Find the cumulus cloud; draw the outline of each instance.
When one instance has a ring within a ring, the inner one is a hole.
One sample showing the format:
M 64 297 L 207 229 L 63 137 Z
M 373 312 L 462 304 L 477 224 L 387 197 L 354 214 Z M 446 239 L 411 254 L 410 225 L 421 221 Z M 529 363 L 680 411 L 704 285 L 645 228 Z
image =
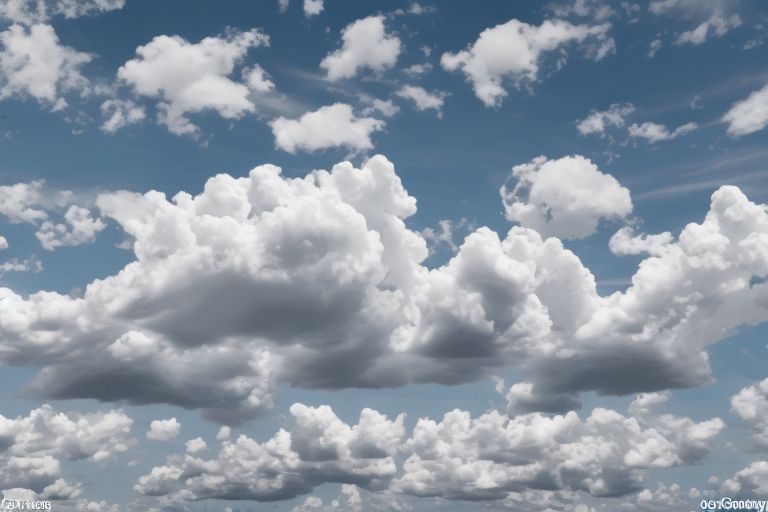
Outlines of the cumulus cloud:
M 151 422 L 149 431 L 145 434 L 148 439 L 162 441 L 167 441 L 176 438 L 181 430 L 181 425 L 175 418 L 176 417 L 165 420 L 154 420 Z
M 101 219 L 92 217 L 91 213 L 88 209 L 72 205 L 64 214 L 64 223 L 57 223 L 49 221 L 45 221 L 41 224 L 36 236 L 45 250 L 54 250 L 59 247 L 66 246 L 76 246 L 91 242 L 95 239 L 97 233 L 103 230 L 106 226 Z
M 762 88 L 753 92 L 746 98 L 739 101 L 735 102 L 722 118 L 723 122 L 728 123 L 727 133 L 733 137 L 738 137 L 759 131 L 768 126 L 768 84 Z
M 191 500 L 207 498 L 269 500 L 290 498 L 306 493 L 322 483 L 332 481 L 371 490 L 388 490 L 397 494 L 465 500 L 486 500 L 515 499 L 515 494 L 542 491 L 582 491 L 597 496 L 619 496 L 640 490 L 647 470 L 693 464 L 708 455 L 710 444 L 725 424 L 717 418 L 697 423 L 688 418 L 666 415 L 631 418 L 611 410 L 597 408 L 583 420 L 574 411 L 560 417 L 534 413 L 509 418 L 493 410 L 476 418 L 458 409 L 445 414 L 441 421 L 421 417 L 407 438 L 402 414 L 393 420 L 373 410 L 364 408 L 356 425 L 348 425 L 340 420 L 328 406 L 310 407 L 299 403 L 290 407 L 293 424 L 262 444 L 242 434 L 234 441 L 224 438 L 217 456 L 205 461 L 187 453 L 182 457 L 173 456 L 140 478 L 134 489 L 146 495 L 169 495 Z M 321 498 L 310 497 L 297 510 L 324 510 Z M 345 488 L 353 503 L 363 504 L 358 489 Z
M 595 134 L 603 137 L 607 128 L 610 127 L 620 128 L 624 126 L 624 121 L 625 117 L 634 112 L 635 108 L 633 104 L 629 103 L 623 104 L 613 104 L 606 110 L 602 111 L 592 110 L 586 118 L 578 122 L 577 129 L 581 135 L 586 135 Z
M 350 24 L 342 30 L 342 47 L 326 56 L 320 63 L 320 67 L 325 70 L 327 79 L 334 81 L 356 76 L 360 70 L 365 69 L 380 73 L 394 66 L 401 51 L 401 41 L 397 36 L 387 32 L 384 24 L 385 16 L 378 15 L 360 19 Z
M 400 112 L 400 107 L 395 104 L 392 100 L 383 100 L 376 98 L 363 98 L 370 104 L 362 111 L 364 115 L 369 115 L 375 112 L 379 112 L 386 117 L 391 117 Z
M 94 218 L 90 209 L 72 204 L 79 198 L 71 191 L 53 191 L 47 188 L 42 180 L 0 186 L 0 215 L 5 216 L 11 224 L 26 223 L 38 225 L 36 236 L 45 250 L 52 250 L 65 246 L 74 246 L 92 242 L 98 232 L 102 231 L 107 225 L 99 218 Z M 51 215 L 55 217 L 61 216 L 60 221 L 51 220 Z
M 514 188 L 510 188 L 508 183 L 501 187 L 501 194 L 508 219 L 534 229 L 543 235 L 569 239 L 585 238 L 595 232 L 600 221 L 622 219 L 631 214 L 632 206 L 629 191 L 620 185 L 613 176 L 603 173 L 589 160 L 580 156 L 550 160 L 540 156 L 529 163 L 513 167 L 512 174 L 515 184 Z
M 356 152 L 374 148 L 370 137 L 374 132 L 382 130 L 386 126 L 386 122 L 370 117 L 356 117 L 351 106 L 343 103 L 336 103 L 332 105 L 322 107 L 315 111 L 307 112 L 297 119 L 277 118 L 270 123 L 277 147 L 290 153 L 295 153 L 299 150 L 311 152 L 331 148 L 344 148 Z
M 768 462 L 764 461 L 755 461 L 747 467 L 739 471 L 731 478 L 724 481 L 720 490 L 729 495 L 742 497 L 748 499 L 763 498 L 768 497 Z
M 125 4 L 125 0 L 0 0 L 0 18 L 4 18 L 14 23 L 31 24 L 43 22 L 55 16 L 62 16 L 69 19 L 122 9 Z
M 146 116 L 144 107 L 140 106 L 129 100 L 110 99 L 103 102 L 100 107 L 100 111 L 104 120 L 101 129 L 107 133 L 114 133 L 118 130 L 126 126 L 137 123 L 145 119 Z
M 636 235 L 634 229 L 628 225 L 620 229 L 613 235 L 609 241 L 609 247 L 612 253 L 619 255 L 629 255 L 648 254 L 652 256 L 659 256 L 663 254 L 669 246 L 673 243 L 674 239 L 670 232 L 665 232 L 657 234 L 642 234 Z
M 63 95 L 72 91 L 79 91 L 82 95 L 88 92 L 89 82 L 81 73 L 81 67 L 91 60 L 91 55 L 77 51 L 61 44 L 54 30 L 50 25 L 38 24 L 27 27 L 15 23 L 0 34 L 0 100 L 15 96 L 30 97 L 56 110 L 64 109 L 68 105 Z
M 290 498 L 307 493 L 324 482 L 338 482 L 352 484 L 371 489 L 385 489 L 396 472 L 394 456 L 405 434 L 403 414 L 392 420 L 372 409 L 363 409 L 356 425 L 348 425 L 339 419 L 329 406 L 310 407 L 295 403 L 290 409 L 294 425 L 288 430 L 282 429 L 266 442 L 260 443 L 242 434 L 235 440 L 223 439 L 218 455 L 214 459 L 204 460 L 187 453 L 183 459 L 171 457 L 165 465 L 154 467 L 149 474 L 142 476 L 134 488 L 142 494 L 155 496 L 177 494 L 187 499 L 195 500 L 208 498 L 268 501 Z
M 731 398 L 731 402 L 732 410 L 754 430 L 753 440 L 764 449 L 768 449 L 768 379 L 767 379 L 744 388 Z
M 598 60 L 604 57 L 614 49 L 614 41 L 607 35 L 610 28 L 609 24 L 593 25 L 576 25 L 560 20 L 546 20 L 539 26 L 530 25 L 513 18 L 507 22 L 485 30 L 479 35 L 478 39 L 464 50 L 455 53 L 447 52 L 441 56 L 441 66 L 448 71 L 461 71 L 472 85 L 476 96 L 488 107 L 498 106 L 507 94 L 504 84 L 505 79 L 518 88 L 525 83 L 534 82 L 538 79 L 542 57 L 571 43 L 578 43 L 584 46 L 588 55 Z
M 400 97 L 412 101 L 417 110 L 422 111 L 430 109 L 435 111 L 438 117 L 442 118 L 442 109 L 447 93 L 441 91 L 429 92 L 420 86 L 406 85 L 398 90 L 395 94 Z
M 41 492 L 50 486 L 69 485 L 61 479 L 60 460 L 70 461 L 87 459 L 96 462 L 103 461 L 115 454 L 125 452 L 134 441 L 130 436 L 130 429 L 133 421 L 120 410 L 82 414 L 57 412 L 48 404 L 30 412 L 28 416 L 9 418 L 0 415 L 0 489 L 23 488 Z
M 120 80 L 132 87 L 136 94 L 158 100 L 158 120 L 172 133 L 179 135 L 197 135 L 200 129 L 188 119 L 188 114 L 211 110 L 216 112 L 225 119 L 237 119 L 248 113 L 254 113 L 256 108 L 250 96 L 254 80 L 254 76 L 246 75 L 246 83 L 235 82 L 231 77 L 236 66 L 242 62 L 250 49 L 269 45 L 269 37 L 257 29 L 242 32 L 233 32 L 221 37 L 206 37 L 198 43 L 191 43 L 180 37 L 163 35 L 155 37 L 147 44 L 136 49 L 137 57 L 126 62 L 118 71 L 117 75 Z
M 697 129 L 698 125 L 693 122 L 686 123 L 678 127 L 671 131 L 665 126 L 654 122 L 645 122 L 641 124 L 633 124 L 629 126 L 628 131 L 630 137 L 637 138 L 642 138 L 651 143 L 662 141 L 673 140 L 681 136 L 689 133 Z
M 303 10 L 306 17 L 318 15 L 323 11 L 324 7 L 324 0 L 304 0 L 303 6 Z
M 117 273 L 89 283 L 80 297 L 42 291 L 25 296 L 0 287 L 0 358 L 4 364 L 42 368 L 25 391 L 36 396 L 170 404 L 201 409 L 206 417 L 229 424 L 247 419 L 272 405 L 274 392 L 281 383 L 301 388 L 389 387 L 415 383 L 459 384 L 491 376 L 506 368 L 518 368 L 526 379 L 516 389 L 521 409 L 556 412 L 578 408 L 578 393 L 626 394 L 700 385 L 711 381 L 707 349 L 743 326 L 768 321 L 768 286 L 759 279 L 768 275 L 768 215 L 762 205 L 752 203 L 736 187 L 723 187 L 713 195 L 709 213 L 701 223 L 690 223 L 661 254 L 643 260 L 628 290 L 600 297 L 593 274 L 555 237 L 546 238 L 531 228 L 514 226 L 504 238 L 486 227 L 472 231 L 446 263 L 433 269 L 423 265 L 429 253 L 425 238 L 405 225 L 417 209 L 388 160 L 378 155 L 357 169 L 347 162 L 297 178 L 282 178 L 279 168 L 263 164 L 239 179 L 223 174 L 212 177 L 198 195 L 180 192 L 170 199 L 161 193 L 109 192 L 96 200 L 102 218 L 112 218 L 131 240 L 134 260 Z M 629 194 L 581 156 L 552 162 L 599 184 L 587 190 L 613 190 L 630 211 Z M 586 209 L 588 229 L 569 226 L 569 233 L 590 232 L 601 217 Z M 541 173 L 546 161 L 529 164 L 518 174 Z

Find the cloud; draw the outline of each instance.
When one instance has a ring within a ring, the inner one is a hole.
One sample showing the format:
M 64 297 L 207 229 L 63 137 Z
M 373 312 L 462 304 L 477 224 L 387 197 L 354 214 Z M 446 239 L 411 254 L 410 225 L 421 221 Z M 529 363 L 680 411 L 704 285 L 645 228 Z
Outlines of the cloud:
M 17 487 L 31 489 L 37 492 L 57 483 L 61 475 L 60 460 L 72 461 L 87 459 L 96 462 L 103 461 L 112 456 L 126 451 L 134 441 L 130 436 L 130 429 L 133 421 L 120 410 L 82 414 L 56 412 L 50 405 L 45 405 L 24 416 L 7 418 L 0 415 L 0 489 Z M 63 479 L 58 485 L 64 485 Z
M 512 176 L 516 184 L 511 190 L 506 183 L 500 190 L 507 218 L 525 227 L 533 228 L 544 236 L 554 236 L 567 239 L 578 239 L 587 237 L 595 232 L 600 221 L 622 219 L 631 214 L 632 206 L 629 191 L 620 185 L 613 176 L 603 173 L 589 159 L 579 156 L 550 160 L 540 156 L 529 163 L 513 167 Z
M 4 250 L 8 249 L 9 245 L 8 241 L 7 240 L 4 236 L 0 236 L 0 250 Z
M 44 249 L 51 251 L 63 246 L 76 246 L 92 242 L 95 238 L 97 233 L 105 229 L 106 225 L 101 219 L 92 217 L 88 209 L 72 205 L 64 214 L 64 223 L 55 223 L 47 220 L 42 223 L 36 235 Z
M 324 0 L 304 0 L 303 6 L 303 10 L 306 17 L 318 15 L 323 11 L 324 7 Z
M 678 35 L 675 44 L 681 45 L 686 44 L 700 45 L 713 37 L 721 37 L 731 30 L 740 26 L 742 22 L 738 14 L 729 14 L 736 2 L 729 0 L 654 0 L 649 5 L 649 11 L 656 15 L 674 15 L 686 20 L 693 21 L 699 24 L 694 28 Z
M 107 133 L 114 133 L 123 127 L 143 121 L 146 116 L 144 107 L 140 106 L 129 100 L 110 99 L 103 102 L 100 107 L 101 114 L 104 119 L 101 129 Z
M 41 243 L 44 249 L 51 251 L 64 246 L 74 246 L 92 242 L 98 232 L 102 231 L 106 226 L 100 218 L 94 218 L 90 209 L 73 204 L 73 202 L 83 198 L 79 198 L 71 191 L 52 191 L 45 187 L 44 181 L 37 180 L 6 186 L 0 186 L 0 214 L 6 217 L 12 224 L 25 223 L 37 225 L 38 229 L 35 235 Z M 51 219 L 51 215 L 61 216 L 61 223 Z
M 81 67 L 91 60 L 91 55 L 77 51 L 61 44 L 54 30 L 50 25 L 36 24 L 29 27 L 15 24 L 0 34 L 0 100 L 15 96 L 30 97 L 58 111 L 68 106 L 63 94 L 73 91 L 80 91 L 82 95 L 88 92 L 89 82 L 81 73 Z
M 624 126 L 624 118 L 635 111 L 634 105 L 630 103 L 624 104 L 612 104 L 607 110 L 601 111 L 592 110 L 586 118 L 578 122 L 577 129 L 581 135 L 585 135 L 596 134 L 603 138 L 606 128 L 611 127 L 620 128 Z
M 14 23 L 20 23 L 29 25 L 46 21 L 52 17 L 61 16 L 69 19 L 98 14 L 105 12 L 122 9 L 125 4 L 125 0 L 0 0 L 0 18 L 4 18 Z
M 645 122 L 639 125 L 635 123 L 629 126 L 628 131 L 630 137 L 646 139 L 650 143 L 655 143 L 661 141 L 673 140 L 683 135 L 690 133 L 699 127 L 696 123 L 690 122 L 679 126 L 670 132 L 666 126 L 657 123 L 649 122 Z
M 237 119 L 248 113 L 255 113 L 256 107 L 251 98 L 254 76 L 246 75 L 246 83 L 235 82 L 230 78 L 237 65 L 241 63 L 250 49 L 269 45 L 269 37 L 257 29 L 242 32 L 233 32 L 221 37 L 206 37 L 198 43 L 191 43 L 180 37 L 163 35 L 155 37 L 147 44 L 136 49 L 137 58 L 128 61 L 119 68 L 117 75 L 120 80 L 132 87 L 136 94 L 158 100 L 158 119 L 172 134 L 196 136 L 200 129 L 188 119 L 187 114 L 213 110 L 226 119 Z
M 367 116 L 375 112 L 379 112 L 386 117 L 391 117 L 400 112 L 400 107 L 395 104 L 392 100 L 383 100 L 376 98 L 365 99 L 369 102 L 369 106 L 365 108 L 362 113 Z
M 290 0 L 278 0 L 278 8 L 281 13 L 285 13 L 287 10 L 290 4 Z
M 178 436 L 181 430 L 181 425 L 175 417 L 165 420 L 154 420 L 151 422 L 149 431 L 146 434 L 146 438 L 159 441 L 167 441 L 173 439 Z
M 610 25 L 576 25 L 560 20 L 547 20 L 537 27 L 514 19 L 507 22 L 485 30 L 480 34 L 477 40 L 466 49 L 456 53 L 446 52 L 441 56 L 441 66 L 448 71 L 461 71 L 472 85 L 476 96 L 488 107 L 499 106 L 507 93 L 503 85 L 506 78 L 517 88 L 526 83 L 538 81 L 540 67 L 543 56 L 571 43 L 593 44 L 585 47 L 588 55 L 597 60 L 601 59 L 613 50 L 615 42 L 607 36 Z
M 407 99 L 413 102 L 417 110 L 422 111 L 430 109 L 436 111 L 438 117 L 442 118 L 442 109 L 447 92 L 437 91 L 431 93 L 419 86 L 405 85 L 398 90 L 395 94 L 400 97 Z
M 331 148 L 346 148 L 351 151 L 356 152 L 374 148 L 371 139 L 372 133 L 382 130 L 387 124 L 383 121 L 369 117 L 356 117 L 351 106 L 343 103 L 336 103 L 304 114 L 298 119 L 288 119 L 283 116 L 269 122 L 278 148 L 293 154 L 300 150 L 311 152 Z
M 768 275 L 768 215 L 762 205 L 751 203 L 737 187 L 723 187 L 713 194 L 709 212 L 701 223 L 690 223 L 661 254 L 642 260 L 628 290 L 600 297 L 591 271 L 555 237 L 544 238 L 532 228 L 515 226 L 503 237 L 483 226 L 470 233 L 447 263 L 431 269 L 423 264 L 430 254 L 424 237 L 407 227 L 406 220 L 416 213 L 416 200 L 406 192 L 390 161 L 377 155 L 358 168 L 347 162 L 297 178 L 283 177 L 276 166 L 262 165 L 239 179 L 222 173 L 210 179 L 198 195 L 181 192 L 170 198 L 155 190 L 144 194 L 122 191 L 102 193 L 95 202 L 103 218 L 111 218 L 130 240 L 134 259 L 117 273 L 89 283 L 80 297 L 41 291 L 22 296 L 8 288 L 0 288 L 0 357 L 4 365 L 40 368 L 40 372 L 24 390 L 27 395 L 58 399 L 87 398 L 136 404 L 165 403 L 202 410 L 206 418 L 229 424 L 241 422 L 272 406 L 274 393 L 282 384 L 304 389 L 379 388 L 418 383 L 459 384 L 487 377 L 515 367 L 525 380 L 516 384 L 518 402 L 528 411 L 557 411 L 577 409 L 580 391 L 622 395 L 701 385 L 711 381 L 707 350 L 742 326 L 768 321 L 768 285 L 752 278 Z M 580 206 L 586 227 L 577 225 L 544 223 L 542 228 L 589 234 L 604 215 L 626 199 L 621 211 L 631 211 L 628 193 L 581 156 L 526 164 L 517 174 L 531 174 L 538 185 L 548 162 L 590 182 L 592 198 L 605 187 L 612 209 L 599 211 Z M 556 169 L 557 183 L 567 183 Z
M 764 461 L 756 461 L 738 472 L 731 478 L 724 481 L 721 487 L 721 492 L 726 493 L 731 496 L 737 496 L 749 499 L 762 498 L 768 497 L 768 462 Z
M 418 421 L 403 450 L 407 456 L 403 464 L 403 474 L 393 482 L 393 488 L 414 496 L 467 500 L 492 500 L 505 498 L 511 491 L 520 492 L 530 489 L 583 491 L 598 497 L 619 496 L 638 491 L 644 480 L 643 470 L 665 468 L 695 463 L 708 454 L 712 440 L 725 425 L 719 418 L 697 423 L 689 419 L 667 415 L 645 418 L 632 418 L 611 410 L 598 408 L 582 420 L 575 412 L 554 416 L 533 413 L 508 418 L 494 411 L 472 418 L 468 412 L 457 410 L 447 413 L 440 422 L 425 418 Z
M 731 398 L 731 406 L 733 411 L 752 428 L 754 433 L 753 438 L 757 445 L 764 449 L 768 449 L 768 379 L 767 379 L 744 388 Z
M 235 440 L 223 439 L 218 455 L 206 461 L 188 453 L 183 457 L 173 456 L 140 478 L 134 489 L 146 495 L 174 496 L 188 501 L 210 498 L 265 501 L 291 498 L 309 492 L 324 482 L 337 482 L 370 490 L 417 496 L 464 500 L 498 500 L 510 497 L 510 493 L 527 493 L 533 491 L 582 491 L 597 496 L 620 496 L 640 490 L 647 470 L 694 464 L 706 456 L 714 438 L 725 425 L 719 418 L 698 422 L 671 415 L 647 415 L 637 419 L 600 407 L 582 420 L 574 411 L 558 417 L 534 413 L 509 418 L 493 410 L 473 419 L 469 412 L 454 409 L 438 421 L 420 417 L 407 438 L 402 414 L 393 420 L 371 409 L 363 409 L 356 425 L 348 425 L 340 420 L 329 406 L 310 407 L 299 403 L 290 406 L 293 423 L 262 444 L 242 434 Z M 323 510 L 323 500 L 310 496 L 298 510 Z M 360 492 L 346 487 L 347 502 L 362 504 Z
M 176 494 L 186 499 L 196 500 L 209 498 L 220 499 L 270 501 L 290 498 L 307 493 L 324 482 L 348 483 L 371 489 L 386 489 L 397 468 L 393 458 L 405 433 L 403 414 L 392 420 L 372 409 L 363 409 L 356 425 L 348 425 L 340 420 L 329 406 L 311 407 L 296 403 L 289 408 L 294 423 L 289 430 L 282 429 L 266 442 L 260 443 L 242 434 L 235 440 L 224 439 L 217 457 L 209 460 L 199 459 L 188 453 L 183 458 L 171 457 L 165 465 L 155 467 L 147 474 L 141 477 L 134 489 L 143 494 L 153 496 Z
M 645 234 L 635 235 L 634 229 L 628 225 L 620 229 L 613 235 L 609 241 L 609 247 L 612 253 L 619 255 L 635 255 L 647 253 L 652 256 L 661 256 L 673 242 L 674 238 L 670 232 L 665 232 L 653 235 Z
M 401 51 L 401 41 L 397 36 L 387 33 L 384 23 L 385 17 L 380 15 L 360 19 L 350 24 L 342 30 L 342 47 L 326 56 L 320 63 L 320 67 L 325 70 L 327 79 L 335 81 L 356 76 L 361 69 L 369 69 L 375 72 L 380 73 L 394 66 Z
M 727 133 L 733 137 L 738 137 L 756 132 L 761 130 L 768 126 L 768 84 L 762 88 L 753 92 L 746 98 L 739 101 L 735 102 L 722 118 L 722 121 L 728 123 Z

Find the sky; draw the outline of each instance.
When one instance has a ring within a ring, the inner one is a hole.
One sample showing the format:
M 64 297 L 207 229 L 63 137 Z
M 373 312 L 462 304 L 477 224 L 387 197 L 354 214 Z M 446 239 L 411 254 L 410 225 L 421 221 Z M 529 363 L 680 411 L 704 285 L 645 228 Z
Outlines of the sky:
M 768 121 L 768 7 L 764 0 L 536 1 L 174 0 L 0 0 L 0 490 L 7 499 L 50 500 L 53 510 L 93 512 L 323 512 L 504 510 L 526 512 L 699 511 L 720 500 L 768 500 Z

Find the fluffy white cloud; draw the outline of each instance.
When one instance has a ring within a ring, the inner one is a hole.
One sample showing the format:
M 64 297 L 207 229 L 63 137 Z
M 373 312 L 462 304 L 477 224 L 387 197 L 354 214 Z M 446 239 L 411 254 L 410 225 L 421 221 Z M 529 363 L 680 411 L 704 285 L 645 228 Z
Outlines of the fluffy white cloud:
M 309 17 L 313 16 L 318 15 L 323 11 L 324 7 L 324 0 L 304 0 L 303 9 L 305 16 Z
M 635 106 L 629 102 L 624 104 L 612 104 L 607 110 L 601 111 L 592 110 L 586 118 L 578 122 L 577 129 L 581 135 L 585 135 L 596 134 L 603 138 L 607 127 L 613 127 L 620 128 L 624 126 L 624 118 L 635 111 Z
M 533 413 L 509 418 L 495 411 L 473 418 L 467 411 L 449 411 L 440 422 L 421 417 L 406 440 L 403 414 L 392 420 L 372 409 L 364 409 L 356 426 L 343 423 L 328 406 L 310 407 L 295 403 L 290 409 L 294 424 L 262 444 L 241 434 L 235 441 L 224 438 L 218 456 L 206 461 L 187 452 L 183 457 L 171 455 L 165 465 L 158 466 L 140 478 L 134 489 L 146 495 L 172 495 L 189 501 L 207 498 L 270 500 L 289 498 L 306 493 L 324 482 L 339 482 L 373 490 L 385 490 L 408 495 L 467 500 L 516 499 L 516 494 L 543 491 L 582 491 L 597 496 L 618 496 L 641 490 L 646 470 L 696 463 L 708 454 L 710 444 L 725 424 L 717 418 L 697 423 L 688 418 L 666 415 L 645 415 L 641 418 L 628 417 L 612 410 L 596 409 L 583 420 L 574 411 L 560 417 Z M 324 510 L 322 499 L 310 496 L 298 510 Z M 347 487 L 348 500 L 362 504 L 359 491 Z
M 369 115 L 375 112 L 379 112 L 386 117 L 391 117 L 400 112 L 400 107 L 395 104 L 392 100 L 383 100 L 376 98 L 364 98 L 370 104 L 362 111 L 364 115 Z
M 393 482 L 393 487 L 408 494 L 470 500 L 503 498 L 511 491 L 530 489 L 557 489 L 583 491 L 596 496 L 617 496 L 640 490 L 643 480 L 642 469 L 663 468 L 696 462 L 708 453 L 712 439 L 725 426 L 719 418 L 697 423 L 689 419 L 666 415 L 650 418 L 631 418 L 611 410 L 597 408 L 582 421 L 574 411 L 562 416 L 550 416 L 534 413 L 508 418 L 494 411 L 472 419 L 468 412 L 455 410 L 446 414 L 441 422 L 421 418 L 403 449 L 409 455 L 403 464 L 403 475 Z
M 398 90 L 395 94 L 400 97 L 407 99 L 413 102 L 417 110 L 422 111 L 430 109 L 436 111 L 438 117 L 442 117 L 442 109 L 447 93 L 440 91 L 430 92 L 426 91 L 423 87 L 410 85 L 405 85 Z
M 620 229 L 613 235 L 609 241 L 609 247 L 612 252 L 617 255 L 634 255 L 647 253 L 652 256 L 659 256 L 663 254 L 667 248 L 673 243 L 674 239 L 670 231 L 652 235 L 646 234 L 635 235 L 633 227 L 625 226 Z
M 17 487 L 31 489 L 37 492 L 55 484 L 62 486 L 64 481 L 57 483 L 61 476 L 60 459 L 69 461 L 87 459 L 97 462 L 103 461 L 114 454 L 125 452 L 134 441 L 130 436 L 130 429 L 133 421 L 120 410 L 82 414 L 76 413 L 57 413 L 51 406 L 45 405 L 30 412 L 28 416 L 9 418 L 0 415 L 0 489 Z
M 385 18 L 380 15 L 360 19 L 350 24 L 342 30 L 342 47 L 326 56 L 320 63 L 320 67 L 326 71 L 327 78 L 334 81 L 346 78 L 352 78 L 362 69 L 369 69 L 375 72 L 379 73 L 394 66 L 401 51 L 401 42 L 398 37 L 387 32 L 384 24 Z
M 746 98 L 734 103 L 725 115 L 723 116 L 722 121 L 728 123 L 727 133 L 735 138 L 762 130 L 768 125 L 768 84 L 762 88 L 753 92 Z
M 89 209 L 72 204 L 78 197 L 71 191 L 52 191 L 45 187 L 44 181 L 39 180 L 0 187 L 0 215 L 4 216 L 12 223 L 30 223 L 38 226 L 36 236 L 45 250 L 52 250 L 64 246 L 74 246 L 92 242 L 98 232 L 102 231 L 106 226 L 102 220 L 94 217 Z M 61 216 L 61 222 L 51 220 L 51 215 Z
M 161 441 L 167 441 L 176 438 L 181 430 L 181 425 L 175 417 L 165 420 L 153 420 L 150 425 L 150 429 L 146 434 L 146 438 Z
M 66 107 L 65 93 L 76 90 L 83 94 L 88 92 L 89 81 L 81 74 L 81 67 L 91 60 L 91 56 L 60 44 L 59 40 L 54 30 L 50 25 L 36 24 L 29 27 L 15 24 L 0 34 L 0 100 L 13 96 L 28 96 L 57 110 Z
M 478 39 L 465 50 L 455 53 L 446 52 L 442 55 L 441 64 L 447 71 L 462 71 L 473 87 L 476 96 L 487 106 L 498 106 L 507 94 L 502 82 L 507 78 L 516 88 L 526 82 L 532 82 L 538 79 L 540 66 L 543 56 L 574 42 L 586 45 L 587 54 L 596 59 L 601 59 L 613 50 L 615 42 L 607 36 L 610 25 L 576 25 L 560 20 L 546 20 L 539 26 L 530 25 L 515 18 L 507 22 L 485 30 L 479 35 Z
M 678 127 L 671 131 L 665 126 L 654 122 L 645 122 L 641 124 L 633 124 L 629 126 L 628 131 L 630 137 L 646 139 L 650 143 L 671 140 L 691 132 L 698 128 L 697 124 L 692 122 L 686 123 Z
M 223 37 L 208 37 L 197 43 L 191 43 L 178 36 L 157 36 L 147 44 L 136 49 L 137 58 L 127 61 L 118 71 L 117 75 L 119 79 L 133 88 L 138 95 L 158 99 L 158 120 L 168 128 L 171 133 L 182 135 L 196 135 L 200 129 L 188 119 L 187 114 L 213 110 L 226 119 L 237 119 L 248 113 L 255 112 L 256 108 L 250 96 L 254 81 L 253 76 L 248 75 L 245 83 L 236 82 L 230 78 L 237 65 L 241 63 L 250 49 L 269 45 L 269 37 L 257 29 L 231 33 Z
M 76 18 L 89 15 L 93 15 L 109 11 L 123 9 L 126 0 L 0 0 L 0 17 L 16 23 L 30 24 L 43 22 L 54 16 L 62 16 L 66 18 Z
M 506 183 L 500 190 L 508 219 L 534 229 L 543 235 L 569 239 L 585 238 L 595 232 L 601 219 L 613 220 L 624 218 L 632 212 L 632 206 L 629 191 L 620 185 L 613 176 L 603 173 L 589 159 L 579 156 L 554 160 L 538 157 L 529 163 L 515 166 L 511 172 L 516 185 L 511 190 Z
M 276 166 L 258 166 L 246 177 L 214 176 L 196 196 L 182 192 L 170 199 L 158 192 L 102 194 L 96 202 L 103 218 L 111 218 L 130 236 L 135 259 L 118 273 L 86 285 L 81 298 L 43 291 L 24 296 L 0 287 L 0 354 L 3 364 L 42 368 L 26 391 L 37 396 L 125 401 L 136 404 L 169 403 L 202 410 L 206 417 L 231 424 L 249 418 L 272 404 L 272 393 L 281 383 L 302 388 L 384 387 L 418 383 L 456 384 L 494 375 L 504 368 L 517 367 L 527 379 L 515 387 L 518 410 L 573 410 L 582 391 L 623 394 L 701 385 L 711 380 L 706 350 L 740 327 L 768 321 L 768 285 L 755 277 L 768 277 L 768 213 L 733 187 L 723 187 L 714 194 L 704 222 L 689 224 L 660 255 L 643 260 L 628 290 L 600 297 L 592 273 L 556 237 L 545 238 L 531 228 L 513 227 L 504 238 L 485 227 L 472 231 L 445 265 L 430 269 L 423 264 L 429 253 L 425 239 L 404 224 L 417 210 L 389 161 L 378 155 L 357 170 L 348 162 L 298 178 L 283 178 Z M 601 183 L 606 176 L 574 156 L 567 161 Z
M 277 147 L 290 153 L 296 153 L 299 149 L 310 152 L 330 148 L 346 148 L 353 152 L 357 152 L 373 148 L 371 137 L 372 133 L 382 130 L 387 124 L 383 121 L 369 117 L 356 117 L 351 106 L 343 103 L 336 103 L 331 105 L 322 107 L 315 111 L 307 112 L 297 119 L 277 118 L 270 123 Z
M 186 499 L 249 499 L 263 501 L 291 498 L 309 492 L 315 487 L 325 482 L 352 483 L 369 489 L 385 489 L 396 472 L 394 456 L 405 434 L 403 414 L 392 420 L 372 409 L 363 409 L 356 425 L 348 425 L 339 419 L 328 406 L 310 407 L 296 403 L 290 407 L 293 423 L 289 430 L 282 429 L 266 442 L 260 443 L 242 434 L 235 440 L 223 439 L 217 458 L 206 460 L 198 458 L 188 452 L 183 458 L 171 457 L 165 465 L 154 467 L 150 473 L 141 477 L 135 487 L 138 492 L 147 495 L 161 495 L 176 494 Z
M 101 114 L 104 119 L 101 129 L 107 133 L 113 133 L 125 126 L 137 123 L 145 119 L 146 116 L 144 107 L 140 106 L 129 100 L 110 99 L 103 102 L 100 107 Z
M 749 466 L 739 471 L 730 479 L 725 480 L 721 487 L 721 492 L 731 495 L 737 495 L 748 499 L 763 498 L 768 497 L 768 462 L 764 461 L 758 461 L 753 463 Z
M 41 224 L 36 236 L 45 250 L 54 250 L 59 247 L 66 246 L 76 246 L 91 242 L 95 239 L 96 234 L 107 227 L 101 219 L 92 217 L 91 213 L 88 209 L 72 205 L 64 214 L 64 223 L 57 223 L 49 221 L 45 221 Z
M 731 398 L 731 402 L 732 410 L 752 428 L 754 432 L 753 438 L 756 443 L 764 448 L 768 448 L 768 379 L 767 379 L 744 388 Z
M 198 453 L 207 449 L 207 444 L 202 438 L 198 437 L 193 439 L 189 440 L 185 443 L 186 452 L 192 454 Z
M 677 45 L 688 44 L 699 45 L 713 37 L 721 37 L 731 30 L 742 25 L 742 21 L 738 14 L 729 14 L 734 2 L 719 0 L 653 0 L 649 6 L 649 10 L 656 15 L 669 14 L 675 15 L 687 20 L 695 21 L 699 24 L 695 28 L 680 33 L 675 41 Z
M 7 240 L 4 236 L 0 236 L 0 250 L 4 250 L 8 249 L 9 245 L 8 241 Z

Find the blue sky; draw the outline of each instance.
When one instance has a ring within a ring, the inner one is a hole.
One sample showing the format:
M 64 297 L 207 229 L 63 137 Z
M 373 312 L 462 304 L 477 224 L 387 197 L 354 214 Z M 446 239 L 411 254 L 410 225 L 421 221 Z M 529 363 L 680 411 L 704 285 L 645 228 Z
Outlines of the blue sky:
M 701 499 L 768 499 L 768 381 L 765 374 L 768 303 L 768 149 L 768 10 L 761 0 L 695 0 L 430 3 L 329 0 L 250 1 L 0 0 L 0 383 L 0 488 L 8 495 L 55 500 L 56 510 L 120 511 L 527 510 L 699 510 Z

